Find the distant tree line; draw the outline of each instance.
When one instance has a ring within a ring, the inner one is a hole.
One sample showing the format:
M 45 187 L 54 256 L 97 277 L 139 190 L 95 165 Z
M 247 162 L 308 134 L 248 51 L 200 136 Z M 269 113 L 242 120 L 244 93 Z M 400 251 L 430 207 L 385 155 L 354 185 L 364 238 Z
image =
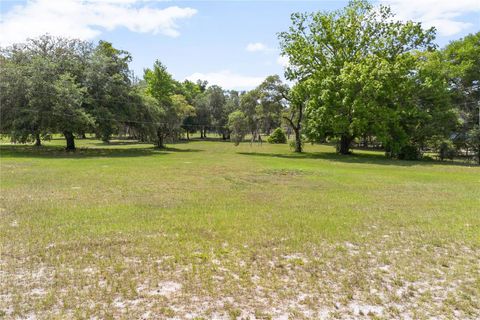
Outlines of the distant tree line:
M 396 21 L 388 6 L 374 7 L 364 0 L 351 1 L 344 9 L 331 12 L 292 14 L 292 24 L 288 31 L 279 33 L 281 53 L 290 60 L 284 76 L 294 84 L 291 88 L 276 75 L 269 76 L 255 89 L 245 92 L 226 90 L 202 80 L 177 82 L 159 60 L 145 71 L 142 79 L 135 78 L 129 67 L 131 56 L 128 52 L 114 48 L 111 43 L 101 41 L 96 45 L 90 42 L 45 36 L 1 49 L 0 58 L 0 132 L 9 135 L 12 141 L 21 143 L 34 142 L 37 146 L 57 132 L 64 135 L 67 150 L 75 150 L 75 139 L 93 133 L 107 144 L 114 135 L 125 135 L 164 148 L 166 144 L 199 132 L 201 140 L 213 133 L 239 144 L 248 134 L 254 142 L 275 131 L 269 142 L 283 142 L 282 130 L 293 136 L 292 146 L 296 152 L 302 152 L 305 142 L 334 143 L 339 154 L 349 154 L 353 147 L 382 148 L 388 157 L 404 159 L 417 159 L 427 152 L 436 153 L 440 159 L 474 155 L 480 161 L 480 31 L 453 42 L 440 50 L 434 45 L 435 29 L 423 29 L 420 23 Z
M 246 119 L 245 132 L 257 136 L 261 133 L 267 133 L 281 125 L 281 113 L 286 106 L 283 98 L 276 90 L 280 88 L 287 90 L 278 76 L 268 77 L 258 88 L 247 93 L 224 89 L 215 85 L 208 86 L 206 81 L 176 81 L 160 61 L 156 61 L 151 69 L 145 69 L 143 79 L 135 79 L 128 65 L 132 58 L 128 52 L 114 48 L 111 43 L 100 41 L 95 47 L 92 43 L 73 39 L 59 38 L 47 35 L 2 49 L 0 57 L 1 71 L 0 101 L 1 105 L 1 133 L 9 135 L 12 141 L 22 143 L 33 142 L 38 146 L 55 133 L 61 133 L 65 138 L 67 150 L 75 150 L 75 138 L 84 138 L 87 133 L 93 133 L 107 144 L 113 135 L 124 134 L 144 142 L 151 142 L 161 149 L 168 142 L 173 142 L 183 136 L 188 140 L 191 133 L 200 132 L 200 138 L 206 138 L 208 133 L 220 134 L 224 140 L 230 139 L 231 131 L 228 121 L 231 113 L 238 110 Z

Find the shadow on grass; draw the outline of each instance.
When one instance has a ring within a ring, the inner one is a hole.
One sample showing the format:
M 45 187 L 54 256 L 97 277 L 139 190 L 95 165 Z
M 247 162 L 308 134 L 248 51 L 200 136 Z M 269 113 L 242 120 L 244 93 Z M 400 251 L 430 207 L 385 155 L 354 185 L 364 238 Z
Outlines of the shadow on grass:
M 84 158 L 107 157 L 117 158 L 127 157 L 139 157 L 157 155 L 167 155 L 171 153 L 182 152 L 199 152 L 204 151 L 199 149 L 185 149 L 171 148 L 157 149 L 152 146 L 143 148 L 134 148 L 130 149 L 126 148 L 95 148 L 81 147 L 72 152 L 67 152 L 63 147 L 55 146 L 45 146 L 37 147 L 29 145 L 4 145 L 0 147 L 0 153 L 2 157 L 17 158 L 52 158 L 63 159 L 67 158 L 76 159 Z
M 194 137 L 188 140 L 184 139 L 180 141 L 188 142 L 192 141 L 205 142 L 225 142 L 234 143 L 229 139 L 224 139 L 221 137 L 208 137 L 204 138 Z
M 90 144 L 88 145 L 97 146 L 123 146 L 136 145 L 140 145 L 153 146 L 152 142 L 144 142 L 136 140 L 114 140 L 107 142 L 102 142 L 97 140 L 97 142 L 88 143 Z M 174 142 L 170 142 L 167 144 L 176 144 L 174 145 L 181 144 L 186 144 L 194 140 L 181 140 L 183 139 Z M 87 139 L 82 139 L 85 140 Z
M 331 152 L 311 152 L 283 154 L 279 153 L 244 152 L 238 152 L 238 154 L 249 156 L 266 157 L 272 157 L 290 159 L 318 159 L 331 161 L 335 162 L 365 164 L 389 165 L 396 166 L 405 166 L 430 165 L 434 165 L 475 166 L 469 163 L 451 162 L 445 162 L 433 160 L 423 160 L 413 161 L 389 159 L 381 154 L 375 154 L 355 153 L 348 155 L 341 155 Z
M 140 142 L 136 140 L 113 140 L 115 141 L 105 142 L 94 142 L 90 143 L 90 145 L 95 146 L 119 146 L 138 145 L 152 145 L 152 143 L 142 142 Z
M 167 148 L 160 149 L 156 148 L 155 150 L 159 151 L 174 152 L 201 152 L 205 150 L 199 149 L 194 149 L 190 148 L 186 149 L 182 149 L 171 147 L 165 147 Z

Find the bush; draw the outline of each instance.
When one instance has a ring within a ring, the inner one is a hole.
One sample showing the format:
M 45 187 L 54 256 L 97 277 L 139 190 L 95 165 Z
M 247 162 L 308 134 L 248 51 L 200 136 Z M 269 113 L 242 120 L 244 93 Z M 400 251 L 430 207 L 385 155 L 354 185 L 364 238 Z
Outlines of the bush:
M 277 144 L 285 143 L 287 142 L 287 138 L 285 133 L 283 129 L 277 127 L 267 139 L 268 143 Z
M 402 147 L 398 155 L 398 159 L 405 160 L 418 160 L 421 158 L 421 154 L 419 150 L 416 146 L 412 145 L 406 145 Z

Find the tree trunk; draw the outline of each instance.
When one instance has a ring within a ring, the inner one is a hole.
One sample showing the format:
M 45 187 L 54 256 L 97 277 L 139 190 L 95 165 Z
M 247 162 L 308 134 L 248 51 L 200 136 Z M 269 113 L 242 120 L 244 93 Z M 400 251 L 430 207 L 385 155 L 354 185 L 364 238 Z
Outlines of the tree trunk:
M 76 149 L 75 145 L 74 136 L 72 132 L 66 131 L 65 130 L 64 134 L 66 141 L 66 146 L 65 150 L 68 151 L 75 151 Z
M 300 130 L 301 129 L 298 128 L 294 129 L 295 139 L 295 152 L 300 153 L 302 152 L 302 148 L 301 137 Z
M 340 147 L 338 152 L 343 155 L 346 155 L 351 153 L 350 150 L 351 143 L 352 141 L 352 137 L 346 135 L 342 135 L 341 138 L 340 143 Z
M 41 145 L 41 143 L 40 134 L 36 133 L 38 134 L 35 134 L 35 145 L 36 147 L 40 147 Z
M 186 134 L 187 140 L 188 142 L 190 140 L 189 136 L 189 132 L 190 131 L 186 130 Z
M 82 132 L 81 135 L 81 139 L 86 139 L 86 135 L 85 132 Z
M 161 128 L 157 129 L 157 148 L 161 149 L 165 148 L 164 143 L 164 138 L 162 130 L 160 129 Z

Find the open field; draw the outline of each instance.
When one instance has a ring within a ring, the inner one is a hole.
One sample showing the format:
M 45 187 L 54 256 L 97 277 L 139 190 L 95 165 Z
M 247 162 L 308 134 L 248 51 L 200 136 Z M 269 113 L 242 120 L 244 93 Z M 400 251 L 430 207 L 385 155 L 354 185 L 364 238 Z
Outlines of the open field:
M 0 315 L 8 319 L 16 318 L 63 319 L 67 318 L 134 319 L 193 318 L 310 319 L 327 318 L 479 319 L 480 312 L 480 167 L 434 162 L 407 162 L 387 160 L 380 153 L 359 151 L 353 156 L 338 156 L 330 146 L 307 146 L 307 154 L 293 154 L 286 145 L 239 145 L 217 141 L 196 141 L 171 145 L 167 151 L 154 150 L 151 145 L 115 140 L 109 146 L 95 140 L 77 140 L 77 153 L 64 153 L 62 140 L 54 140 L 39 149 L 20 145 L 1 145 L 0 264 Z

